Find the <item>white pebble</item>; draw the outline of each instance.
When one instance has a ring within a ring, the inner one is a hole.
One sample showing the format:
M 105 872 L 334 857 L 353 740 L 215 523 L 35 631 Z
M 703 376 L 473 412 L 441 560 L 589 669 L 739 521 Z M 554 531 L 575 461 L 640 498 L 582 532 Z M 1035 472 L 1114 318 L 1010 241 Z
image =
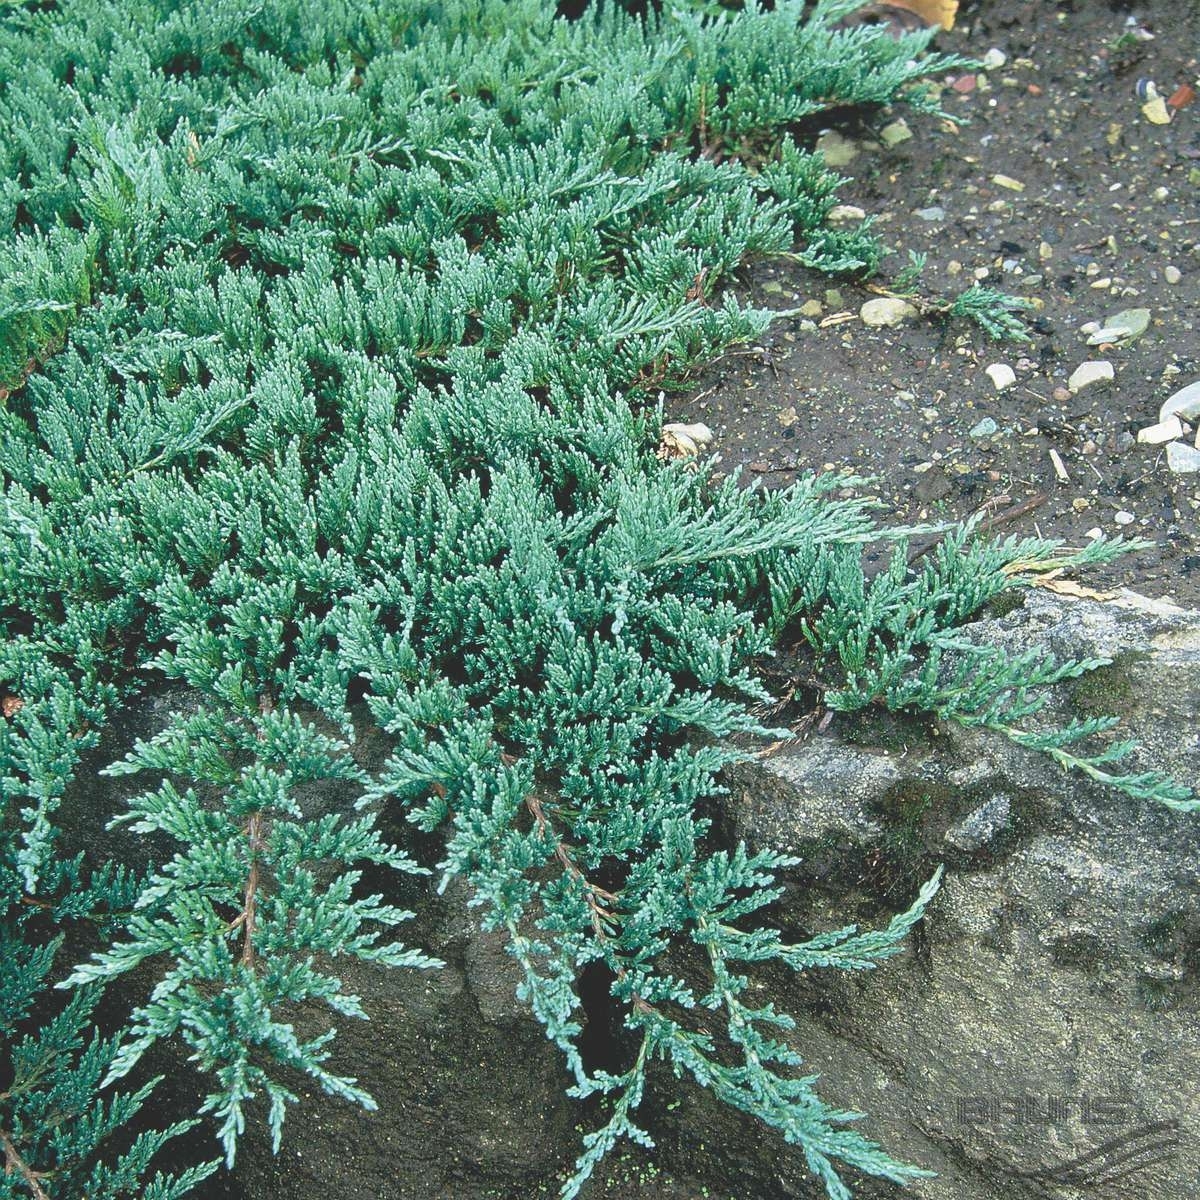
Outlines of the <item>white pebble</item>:
M 1160 423 L 1174 416 L 1178 416 L 1183 420 L 1195 423 L 1200 416 L 1200 380 L 1197 380 L 1172 394 L 1161 406 L 1159 416 Z
M 1072 393 L 1076 393 L 1086 388 L 1097 384 L 1111 382 L 1115 377 L 1115 371 L 1112 363 L 1106 360 L 1090 360 L 1083 363 L 1073 372 L 1068 381 L 1068 388 Z
M 1013 369 L 1006 364 L 997 363 L 988 366 L 985 372 L 991 380 L 997 391 L 1002 391 L 1016 384 L 1016 375 Z
M 1157 445 L 1172 441 L 1182 436 L 1184 431 L 1181 421 L 1177 415 L 1173 415 L 1157 424 L 1142 429 L 1138 432 L 1137 439 L 1139 443 Z

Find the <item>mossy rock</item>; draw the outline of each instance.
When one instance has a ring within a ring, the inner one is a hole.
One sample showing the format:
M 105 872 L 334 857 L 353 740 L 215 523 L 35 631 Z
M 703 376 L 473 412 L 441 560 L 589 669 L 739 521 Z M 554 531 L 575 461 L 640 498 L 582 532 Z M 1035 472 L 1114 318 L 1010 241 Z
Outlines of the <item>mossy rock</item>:
M 1137 692 L 1132 670 L 1133 666 L 1148 657 L 1144 651 L 1126 650 L 1115 656 L 1111 663 L 1083 675 L 1072 684 L 1069 697 L 1072 707 L 1083 717 L 1115 716 L 1126 717 L 1137 709 Z

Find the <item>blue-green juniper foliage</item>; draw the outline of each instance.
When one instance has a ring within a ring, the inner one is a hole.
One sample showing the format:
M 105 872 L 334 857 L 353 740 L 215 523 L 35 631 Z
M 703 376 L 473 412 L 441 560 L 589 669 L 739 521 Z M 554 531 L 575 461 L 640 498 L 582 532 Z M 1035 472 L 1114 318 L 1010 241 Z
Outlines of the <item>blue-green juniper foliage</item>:
M 773 496 L 657 456 L 659 394 L 699 360 L 761 333 L 770 318 L 719 289 L 747 258 L 792 252 L 826 271 L 862 271 L 879 260 L 870 231 L 826 228 L 837 180 L 786 131 L 830 106 L 904 100 L 926 112 L 936 107 L 918 80 L 954 65 L 917 36 L 836 27 L 855 2 L 778 0 L 771 12 L 677 2 L 657 20 L 598 3 L 572 23 L 543 0 L 279 0 L 2 0 L 0 22 L 0 824 L 0 1197 L 182 1196 L 209 1168 L 151 1177 L 151 1156 L 177 1125 L 108 1148 L 148 1091 L 120 1081 L 159 1038 L 181 1038 L 208 1082 L 204 1101 L 230 1162 L 247 1119 L 267 1119 L 278 1138 L 298 1070 L 335 1096 L 372 1104 L 364 1084 L 336 1072 L 335 1025 L 371 1010 L 339 981 L 339 959 L 431 970 L 438 964 L 393 939 L 406 914 L 363 885 L 394 870 L 465 878 L 484 926 L 506 931 L 528 1004 L 566 1057 L 574 1096 L 605 1095 L 607 1124 L 588 1134 L 566 1197 L 619 1138 L 649 1141 L 637 1123 L 646 1070 L 659 1059 L 794 1142 L 832 1198 L 846 1196 L 845 1167 L 903 1182 L 920 1172 L 893 1160 L 818 1097 L 789 1037 L 790 1018 L 750 998 L 753 963 L 860 970 L 895 952 L 937 885 L 878 933 L 845 928 L 793 946 L 753 918 L 777 896 L 782 856 L 713 845 L 701 807 L 734 755 L 729 735 L 765 733 L 751 710 L 769 699 L 753 668 L 785 624 L 800 622 L 837 707 L 905 706 L 999 728 L 1102 776 L 1117 752 L 1079 748 L 1097 723 L 1048 736 L 1016 727 L 1039 704 L 1035 687 L 1088 665 L 1004 660 L 958 643 L 952 629 L 1029 565 L 1073 561 L 1046 543 L 984 543 L 956 534 L 912 572 L 903 555 L 868 585 L 861 547 L 878 537 L 867 501 L 832 496 L 847 481 L 809 477 Z M 105 813 L 165 849 L 137 875 L 61 854 L 60 801 L 113 713 L 163 680 L 186 685 L 195 701 L 108 772 L 134 774 L 142 789 L 125 812 Z M 624 1071 L 595 1071 L 581 1056 L 580 970 L 602 962 L 632 1046 Z M 387 806 L 444 841 L 442 861 L 420 864 L 381 837 L 375 818 Z M 113 1038 L 87 1032 L 98 994 L 135 966 L 142 991 Z M 366 721 L 389 739 L 387 766 L 368 775 L 352 753 Z M 332 782 L 360 801 L 315 814 L 305 798 Z M 1183 806 L 1190 798 L 1155 775 L 1121 785 Z

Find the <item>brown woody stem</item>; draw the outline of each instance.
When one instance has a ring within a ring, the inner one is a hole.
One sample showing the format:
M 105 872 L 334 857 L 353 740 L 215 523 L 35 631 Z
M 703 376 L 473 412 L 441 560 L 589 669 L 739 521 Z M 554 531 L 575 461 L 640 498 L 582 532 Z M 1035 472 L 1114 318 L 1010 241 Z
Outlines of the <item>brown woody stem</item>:
M 35 1200 L 51 1200 L 40 1184 L 40 1180 L 47 1174 L 33 1170 L 22 1158 L 8 1134 L 0 1129 L 0 1144 L 4 1152 L 4 1172 L 7 1176 L 15 1171 L 25 1180 Z

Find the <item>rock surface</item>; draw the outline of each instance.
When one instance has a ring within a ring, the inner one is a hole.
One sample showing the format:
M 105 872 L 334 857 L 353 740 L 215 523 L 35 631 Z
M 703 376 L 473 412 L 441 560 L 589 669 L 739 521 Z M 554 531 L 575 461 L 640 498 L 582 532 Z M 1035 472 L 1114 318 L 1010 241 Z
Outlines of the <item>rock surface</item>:
M 807 1014 L 795 1037 L 830 1097 L 871 1114 L 864 1127 L 885 1145 L 940 1173 L 938 1179 L 913 1183 L 909 1193 L 932 1200 L 1007 1200 L 1042 1194 L 1053 1172 L 1115 1140 L 1120 1144 L 1079 1167 L 1100 1172 L 1125 1155 L 1129 1176 L 1106 1183 L 1103 1195 L 1121 1199 L 1191 1195 L 1200 1172 L 1200 975 L 1200 818 L 1098 788 L 993 735 L 941 727 L 934 738 L 900 732 L 885 746 L 828 737 L 814 739 L 741 775 L 732 797 L 738 832 L 754 846 L 775 845 L 805 860 L 789 879 L 787 920 L 807 929 L 877 919 L 872 905 L 898 908 L 940 861 L 948 874 L 912 957 L 861 977 L 834 976 L 801 983 Z M 1116 656 L 1114 664 L 1062 691 L 1057 719 L 1118 709 L 1145 745 L 1138 765 L 1157 765 L 1192 783 L 1200 766 L 1200 615 L 1127 595 L 1112 603 L 1072 601 L 1033 591 L 1022 609 L 972 630 L 1014 650 L 1044 644 L 1060 654 Z M 846 897 L 859 896 L 859 915 Z

